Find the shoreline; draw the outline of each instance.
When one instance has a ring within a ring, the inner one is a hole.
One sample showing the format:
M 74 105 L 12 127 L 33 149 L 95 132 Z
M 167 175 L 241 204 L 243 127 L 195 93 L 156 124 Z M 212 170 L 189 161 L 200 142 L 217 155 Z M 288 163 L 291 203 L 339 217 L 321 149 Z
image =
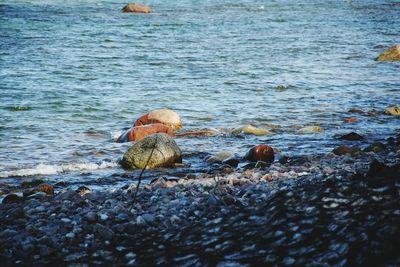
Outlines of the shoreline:
M 355 155 L 338 156 L 331 153 L 322 156 L 293 158 L 290 162 L 283 164 L 277 162 L 258 168 L 250 168 L 236 171 L 228 167 L 211 174 L 203 174 L 172 181 L 161 178 L 139 188 L 136 204 L 132 202 L 137 183 L 108 191 L 93 191 L 83 188 L 78 192 L 71 190 L 63 190 L 54 195 L 38 192 L 28 197 L 0 205 L 0 241 L 0 260 L 7 266 L 23 265 L 40 266 L 54 263 L 71 266 L 101 265 L 105 264 L 139 266 L 151 265 L 214 266 L 244 266 L 257 264 L 284 265 L 290 266 L 319 264 L 338 265 L 364 265 L 372 261 L 380 265 L 399 264 L 400 258 L 395 253 L 399 240 L 391 240 L 400 233 L 399 177 L 395 177 L 400 171 L 400 134 L 390 140 L 386 149 L 378 153 L 365 152 Z M 370 255 L 368 250 L 376 250 L 376 246 L 383 249 Z M 377 238 L 378 231 L 384 232 Z

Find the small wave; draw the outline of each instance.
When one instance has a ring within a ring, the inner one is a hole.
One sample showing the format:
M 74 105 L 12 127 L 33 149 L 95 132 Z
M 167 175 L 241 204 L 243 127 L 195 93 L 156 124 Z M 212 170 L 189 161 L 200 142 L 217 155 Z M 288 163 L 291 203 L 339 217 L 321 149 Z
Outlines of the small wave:
M 72 163 L 68 164 L 56 165 L 40 164 L 32 168 L 30 168 L 8 171 L 4 171 L 0 172 L 0 178 L 15 177 L 20 177 L 40 175 L 53 175 L 61 173 L 69 172 L 84 171 L 90 171 L 111 168 L 119 166 L 116 162 L 107 162 L 93 163 L 87 162 L 85 163 Z

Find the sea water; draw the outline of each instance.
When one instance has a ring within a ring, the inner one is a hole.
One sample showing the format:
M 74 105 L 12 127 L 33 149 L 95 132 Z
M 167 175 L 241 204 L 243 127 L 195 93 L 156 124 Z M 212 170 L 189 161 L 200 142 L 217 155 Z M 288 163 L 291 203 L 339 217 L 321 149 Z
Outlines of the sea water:
M 384 49 L 400 42 L 400 5 L 392 1 L 378 0 L 299 0 L 251 1 L 247 0 L 165 1 L 143 1 L 153 7 L 153 14 L 134 14 L 120 12 L 126 1 L 60 0 L 1 0 L 0 5 L 0 178 L 5 181 L 17 183 L 26 179 L 45 179 L 53 183 L 63 181 L 75 186 L 85 184 L 107 187 L 127 183 L 135 179 L 137 173 L 123 170 L 117 162 L 132 143 L 119 144 L 114 141 L 122 131 L 130 127 L 139 116 L 157 108 L 169 108 L 178 112 L 183 120 L 185 131 L 213 129 L 222 133 L 215 137 L 181 138 L 176 139 L 184 154 L 184 163 L 192 165 L 183 170 L 186 174 L 210 167 L 202 160 L 205 155 L 223 151 L 230 151 L 242 156 L 252 145 L 265 143 L 280 149 L 280 155 L 316 155 L 329 152 L 340 143 L 335 137 L 353 131 L 365 136 L 368 142 L 384 140 L 399 128 L 400 120 L 392 116 L 364 116 L 348 113 L 348 109 L 383 112 L 387 106 L 400 104 L 400 62 L 378 62 L 374 60 Z M 265 136 L 237 135 L 229 134 L 230 130 L 247 124 L 272 129 L 274 134 Z M 325 131 L 321 133 L 299 134 L 296 130 L 306 125 L 320 125 Z M 148 180 L 158 175 L 170 175 L 175 170 L 146 171 Z M 358 116 L 359 123 L 343 124 L 343 118 Z

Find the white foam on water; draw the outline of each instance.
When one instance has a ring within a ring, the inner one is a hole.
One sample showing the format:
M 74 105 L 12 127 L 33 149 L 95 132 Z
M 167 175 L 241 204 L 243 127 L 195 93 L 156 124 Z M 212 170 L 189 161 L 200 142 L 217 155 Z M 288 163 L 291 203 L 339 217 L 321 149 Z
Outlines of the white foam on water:
M 117 141 L 119 137 L 120 137 L 123 132 L 124 131 L 112 131 L 111 133 L 110 131 L 111 138 L 113 141 Z
M 69 172 L 84 171 L 91 171 L 95 170 L 111 168 L 120 166 L 115 162 L 103 162 L 99 163 L 85 162 L 80 163 L 73 163 L 57 165 L 41 164 L 31 168 L 21 169 L 9 171 L 4 171 L 0 172 L 0 178 L 15 177 L 22 177 L 40 175 L 53 175 L 61 173 Z

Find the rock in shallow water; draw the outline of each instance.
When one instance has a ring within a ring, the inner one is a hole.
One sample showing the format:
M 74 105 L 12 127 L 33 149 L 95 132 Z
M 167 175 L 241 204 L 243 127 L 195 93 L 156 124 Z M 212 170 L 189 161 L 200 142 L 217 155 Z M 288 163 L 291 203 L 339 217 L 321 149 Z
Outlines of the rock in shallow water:
M 170 136 L 173 136 L 173 132 L 172 128 L 168 126 L 161 123 L 154 123 L 156 124 L 152 124 L 140 126 L 135 126 L 131 128 L 124 133 L 118 138 L 117 142 L 122 143 L 120 142 L 138 141 L 150 135 L 158 133 L 164 133 Z
M 364 137 L 354 132 L 351 132 L 351 133 L 344 135 L 338 138 L 341 140 L 354 141 L 356 141 L 363 140 L 364 138 Z
M 255 146 L 248 151 L 244 157 L 247 160 L 255 162 L 260 161 L 269 162 L 273 162 L 274 160 L 274 152 L 273 148 L 267 145 L 263 144 L 264 145 L 259 145 Z
M 121 164 L 126 168 L 148 168 L 167 167 L 171 166 L 175 163 L 179 163 L 182 162 L 182 153 L 180 149 L 176 143 L 171 137 L 166 134 L 155 134 L 147 137 L 134 144 L 124 155 Z
M 385 50 L 376 60 L 379 61 L 400 61 L 400 44 L 398 44 L 394 46 Z
M 304 133 L 302 134 L 311 133 L 315 133 L 322 132 L 325 130 L 319 126 L 307 126 L 305 127 L 304 127 L 298 130 L 298 133 Z
M 173 130 L 182 128 L 182 122 L 179 116 L 179 114 L 172 110 L 166 109 L 157 109 L 152 111 L 147 114 L 142 115 L 139 119 L 137 119 L 134 125 L 135 126 L 147 125 L 149 124 L 160 123 L 168 126 L 172 128 Z
M 360 152 L 360 148 L 356 146 L 350 147 L 342 145 L 334 149 L 332 152 L 337 155 L 354 154 L 358 153 Z
M 138 3 L 128 3 L 122 10 L 123 12 L 128 13 L 150 13 L 152 12 L 152 8 L 148 6 Z
M 257 128 L 251 125 L 245 125 L 245 126 L 238 128 L 232 131 L 233 134 L 240 134 L 240 133 L 258 135 L 262 135 L 273 134 L 269 130 L 261 128 Z

